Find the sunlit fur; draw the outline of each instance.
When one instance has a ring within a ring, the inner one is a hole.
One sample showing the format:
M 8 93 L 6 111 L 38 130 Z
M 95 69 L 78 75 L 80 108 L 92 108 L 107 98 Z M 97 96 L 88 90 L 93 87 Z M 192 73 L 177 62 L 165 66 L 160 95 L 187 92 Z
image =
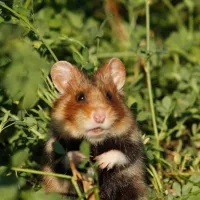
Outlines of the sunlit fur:
M 72 186 L 70 181 L 65 179 L 59 179 L 54 176 L 43 176 L 43 182 L 44 188 L 46 192 L 57 192 L 63 194 L 64 194 L 68 193 L 70 189 Z M 43 167 L 43 171 L 44 171 L 48 173 L 52 173 L 52 171 L 51 167 L 47 166 L 45 166 Z

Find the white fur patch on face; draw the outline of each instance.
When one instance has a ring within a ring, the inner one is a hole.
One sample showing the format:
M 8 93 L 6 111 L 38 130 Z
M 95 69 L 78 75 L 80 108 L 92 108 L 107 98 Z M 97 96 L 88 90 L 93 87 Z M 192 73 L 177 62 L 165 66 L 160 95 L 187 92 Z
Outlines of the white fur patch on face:
M 87 133 L 83 133 L 85 134 L 85 138 L 92 144 L 100 143 L 101 142 L 105 139 L 108 134 L 109 133 L 105 130 L 103 130 L 97 134 L 89 133 L 85 132 Z
M 126 156 L 127 155 L 124 155 L 121 151 L 117 150 L 111 150 L 109 151 L 108 151 L 95 157 L 95 160 L 99 161 L 98 162 L 99 168 L 103 169 L 107 168 L 107 170 L 109 170 L 113 168 L 115 166 L 119 166 L 127 164 L 129 162 Z

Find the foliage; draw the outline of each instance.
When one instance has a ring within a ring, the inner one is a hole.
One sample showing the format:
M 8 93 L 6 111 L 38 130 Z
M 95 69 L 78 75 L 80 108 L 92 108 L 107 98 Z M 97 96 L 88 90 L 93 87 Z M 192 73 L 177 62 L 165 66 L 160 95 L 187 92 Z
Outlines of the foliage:
M 51 105 L 56 96 L 56 92 L 48 75 L 51 66 L 57 60 L 66 60 L 77 65 L 88 73 L 95 71 L 100 64 L 112 57 L 118 57 L 122 59 L 127 69 L 127 80 L 125 88 L 127 104 L 132 110 L 143 134 L 146 149 L 150 199 L 186 199 L 191 200 L 200 198 L 200 155 L 199 151 L 200 145 L 200 110 L 200 63 L 199 59 L 200 51 L 200 34 L 199 30 L 200 14 L 200 3 L 196 0 L 173 1 L 167 0 L 152 0 L 150 6 L 150 32 L 146 32 L 147 25 L 145 21 L 146 13 L 145 0 L 96 1 L 46 0 L 41 1 L 19 0 L 0 2 L 0 136 L 0 192 L 5 200 L 24 199 L 62 199 L 58 194 L 45 195 L 41 188 L 41 177 L 34 171 L 22 171 L 26 168 L 40 170 L 41 166 L 41 152 L 47 136 Z M 152 97 L 149 93 L 151 86 L 147 81 L 150 74 L 153 96 L 153 105 L 156 115 L 156 125 L 152 123 L 153 114 L 149 102 Z M 88 146 L 84 143 L 81 148 L 88 155 Z M 57 152 L 63 153 L 63 149 L 57 144 Z M 147 49 L 148 42 L 145 37 L 150 36 L 150 45 Z M 149 75 L 147 69 L 148 63 L 150 68 Z M 156 137 L 155 130 L 159 131 Z

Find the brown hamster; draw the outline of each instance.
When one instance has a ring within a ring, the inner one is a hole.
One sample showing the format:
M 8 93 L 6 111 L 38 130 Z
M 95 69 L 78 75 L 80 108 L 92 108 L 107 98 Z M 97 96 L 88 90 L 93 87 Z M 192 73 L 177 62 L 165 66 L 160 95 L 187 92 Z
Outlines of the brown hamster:
M 101 200 L 142 200 L 146 199 L 147 189 L 144 176 L 144 154 L 141 136 L 131 112 L 124 102 L 122 86 L 124 85 L 126 73 L 123 63 L 118 58 L 112 58 L 110 61 L 100 68 L 97 71 L 91 78 L 89 78 L 67 61 L 60 61 L 54 64 L 51 71 L 51 75 L 53 83 L 60 93 L 60 95 L 54 103 L 52 113 L 51 132 L 51 136 L 47 142 L 45 150 L 47 157 L 47 163 L 44 168 L 44 171 L 62 173 L 67 173 L 64 162 L 55 162 L 56 156 L 52 147 L 55 141 L 59 141 L 69 152 L 76 152 L 82 140 L 87 140 L 91 145 L 91 154 L 99 164 L 99 174 L 100 196 Z M 69 194 L 69 196 L 73 196 L 72 187 L 68 181 L 59 179 L 55 177 L 45 176 L 43 180 L 46 191 L 52 191 Z

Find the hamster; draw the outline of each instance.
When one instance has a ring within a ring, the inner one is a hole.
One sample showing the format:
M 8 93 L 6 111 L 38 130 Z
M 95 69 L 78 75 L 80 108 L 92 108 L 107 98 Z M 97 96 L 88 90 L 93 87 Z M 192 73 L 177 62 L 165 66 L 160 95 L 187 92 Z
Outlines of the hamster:
M 112 58 L 106 64 L 99 68 L 93 76 L 89 78 L 70 63 L 65 61 L 60 61 L 54 64 L 51 71 L 51 78 L 60 95 L 54 102 L 51 118 L 51 136 L 47 142 L 45 147 L 46 159 L 46 164 L 43 170 L 47 172 L 67 173 L 66 166 L 62 160 L 55 162 L 57 156 L 53 149 L 53 144 L 58 141 L 66 148 L 68 152 L 77 152 L 79 148 L 80 143 L 84 140 L 88 141 L 91 145 L 91 155 L 98 163 L 98 168 L 100 195 L 101 200 L 147 200 L 147 188 L 145 180 L 145 171 L 143 143 L 140 132 L 137 127 L 136 123 L 130 110 L 124 103 L 123 90 L 126 74 L 125 68 L 122 62 L 117 58 Z M 44 186 L 47 192 L 53 191 L 71 196 L 75 195 L 72 185 L 66 180 L 48 176 L 44 176 L 43 180 Z

